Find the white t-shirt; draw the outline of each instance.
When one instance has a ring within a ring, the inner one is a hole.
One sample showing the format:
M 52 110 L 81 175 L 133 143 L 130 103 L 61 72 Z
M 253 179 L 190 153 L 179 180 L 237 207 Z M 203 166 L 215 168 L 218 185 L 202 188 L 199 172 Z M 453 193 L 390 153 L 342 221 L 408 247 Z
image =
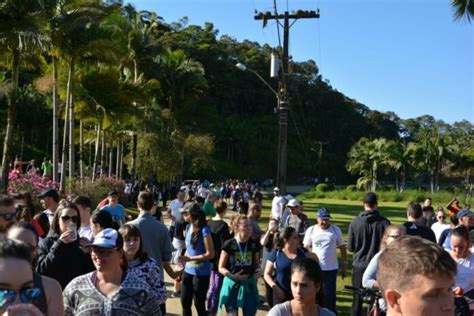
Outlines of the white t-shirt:
M 312 252 L 318 256 L 321 268 L 323 271 L 338 270 L 337 247 L 344 246 L 344 242 L 341 229 L 336 225 L 332 224 L 326 229 L 322 229 L 317 224 L 307 229 L 303 242 L 304 247 L 312 246 Z
M 180 210 L 183 206 L 183 202 L 182 202 L 177 199 L 175 199 L 171 201 L 168 208 L 171 210 L 171 214 L 175 219 L 176 220 L 181 220 L 181 215 L 182 217 Z M 174 222 L 175 221 L 172 221 L 172 225 Z
M 85 225 L 81 225 L 80 229 L 79 227 L 79 233 L 78 231 L 80 238 L 86 237 L 89 241 L 93 241 L 94 237 L 92 230 L 90 225 L 84 226 Z
M 463 289 L 465 294 L 470 290 L 474 289 L 474 254 L 470 253 L 466 258 L 462 259 L 455 260 L 457 263 L 457 267 L 458 271 L 455 279 L 455 283 L 454 287 L 459 287 Z
M 445 229 L 450 228 L 450 225 L 448 224 L 442 224 L 438 222 L 432 224 L 431 229 L 435 234 L 436 238 L 437 243 L 438 242 L 441 235 L 441 234 Z
M 207 189 L 203 186 L 202 186 L 198 189 L 197 194 L 197 195 L 201 197 L 206 199 L 208 195 L 209 191 L 208 189 Z
M 285 201 L 284 197 L 280 196 L 275 196 L 272 201 L 272 207 L 271 214 L 272 218 L 274 218 L 280 220 L 282 216 L 282 211 Z

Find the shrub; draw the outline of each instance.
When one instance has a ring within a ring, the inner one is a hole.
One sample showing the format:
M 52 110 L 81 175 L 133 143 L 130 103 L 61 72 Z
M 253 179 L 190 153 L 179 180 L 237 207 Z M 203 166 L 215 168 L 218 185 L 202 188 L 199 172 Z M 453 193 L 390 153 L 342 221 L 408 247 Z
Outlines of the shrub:
M 323 183 L 321 183 L 316 186 L 316 191 L 319 192 L 328 192 L 333 190 L 334 188 L 335 187 L 331 184 Z
M 109 192 L 114 190 L 118 192 L 119 196 L 119 200 L 121 204 L 125 204 L 127 197 L 124 193 L 125 185 L 125 181 L 113 178 L 114 177 L 97 177 L 93 183 L 90 178 L 85 178 L 83 187 L 81 189 L 80 179 L 74 179 L 71 191 L 77 195 L 84 195 L 88 197 L 92 200 L 93 206 L 97 205 L 98 203 L 106 197 Z
M 9 194 L 25 193 L 28 192 L 34 197 L 43 191 L 49 189 L 54 189 L 58 190 L 59 186 L 58 183 L 46 178 L 44 178 L 38 175 L 24 174 L 19 174 L 14 172 L 10 172 L 9 177 L 8 190 L 7 190 Z
M 346 191 L 353 192 L 358 191 L 358 189 L 356 185 L 352 184 L 350 186 L 349 184 L 346 188 Z

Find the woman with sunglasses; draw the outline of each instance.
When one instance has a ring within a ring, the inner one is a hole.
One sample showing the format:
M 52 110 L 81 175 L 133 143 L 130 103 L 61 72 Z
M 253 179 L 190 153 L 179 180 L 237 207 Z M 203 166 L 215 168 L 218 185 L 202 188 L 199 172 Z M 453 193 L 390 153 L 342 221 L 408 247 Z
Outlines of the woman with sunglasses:
M 80 226 L 80 212 L 75 204 L 68 202 L 62 202 L 58 208 L 53 218 L 48 236 L 39 243 L 38 250 L 38 261 L 36 269 L 38 273 L 54 278 L 60 283 L 63 290 L 73 278 L 91 271 L 94 269 L 89 252 L 86 248 L 83 248 L 85 242 L 79 238 L 78 233 Z
M 63 315 L 64 311 L 62 299 L 62 290 L 60 284 L 55 280 L 49 277 L 41 275 L 35 272 L 33 274 L 33 279 L 34 287 L 39 289 L 40 293 L 34 305 L 44 314 L 48 316 Z M 19 222 L 10 229 L 7 235 L 9 239 L 20 241 L 29 247 L 31 253 L 32 265 L 32 269 L 35 270 L 36 261 L 37 257 L 38 233 L 33 224 L 26 222 Z
M 30 248 L 26 245 L 17 241 L 7 239 L 0 242 L 0 315 L 24 315 L 37 316 L 44 315 L 35 305 L 40 294 L 40 290 L 34 287 L 33 271 L 31 265 L 31 261 Z

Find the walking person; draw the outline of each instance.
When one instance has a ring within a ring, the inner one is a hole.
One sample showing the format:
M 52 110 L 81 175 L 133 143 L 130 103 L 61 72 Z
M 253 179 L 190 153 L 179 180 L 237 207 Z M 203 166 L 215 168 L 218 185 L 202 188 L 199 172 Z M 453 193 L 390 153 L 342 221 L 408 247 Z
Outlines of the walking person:
M 311 249 L 314 254 L 318 257 L 320 265 L 324 275 L 324 291 L 327 301 L 327 306 L 331 311 L 336 312 L 336 289 L 337 275 L 339 268 L 337 253 L 338 247 L 341 254 L 342 262 L 341 275 L 343 280 L 346 276 L 347 268 L 347 253 L 341 230 L 337 225 L 330 223 L 331 216 L 329 211 L 325 208 L 319 208 L 317 215 L 317 224 L 309 228 L 306 232 L 303 243 L 306 248 Z
M 227 203 L 223 201 L 216 201 L 216 209 L 217 215 L 208 222 L 208 226 L 211 232 L 214 248 L 216 249 L 215 256 L 212 260 L 211 282 L 207 296 L 207 310 L 210 315 L 217 315 L 219 296 L 223 281 L 223 276 L 219 273 L 218 268 L 219 261 L 222 247 L 225 242 L 231 238 L 228 224 L 225 222 L 224 218 L 227 211 Z
M 185 239 L 186 247 L 186 254 L 179 259 L 185 265 L 184 272 L 182 276 L 181 295 L 181 303 L 183 310 L 183 316 L 192 316 L 192 304 L 194 299 L 194 305 L 199 316 L 207 316 L 206 305 L 206 296 L 209 286 L 211 270 L 211 264 L 210 260 L 213 259 L 215 252 L 210 231 L 206 223 L 205 214 L 198 205 L 189 203 L 185 205 L 188 211 L 184 213 L 184 218 L 189 224 L 186 230 L 186 235 Z
M 311 258 L 304 258 L 295 261 L 291 267 L 291 290 L 293 299 L 276 305 L 268 313 L 269 316 L 282 316 L 303 315 L 336 316 L 333 312 L 328 309 L 322 307 L 321 304 L 324 300 L 323 281 L 323 273 L 317 261 Z
M 150 287 L 158 301 L 162 315 L 165 315 L 166 311 L 165 305 L 166 303 L 166 289 L 165 284 L 161 277 L 162 272 L 155 261 L 149 257 L 143 249 L 142 237 L 139 230 L 136 226 L 125 224 L 119 229 L 119 233 L 121 234 L 124 241 L 123 246 L 123 251 L 128 263 L 128 268 L 127 273 L 136 275 L 139 279 L 144 280 Z
M 96 271 L 77 277 L 68 284 L 63 293 L 64 299 L 65 316 L 104 315 L 108 316 L 119 315 L 139 316 L 144 315 L 148 316 L 161 315 L 160 307 L 158 301 L 148 283 L 134 273 L 127 273 L 127 260 L 123 251 L 123 238 L 115 229 L 105 229 L 95 236 L 94 242 L 90 246 L 92 250 L 91 255 Z
M 259 243 L 251 238 L 251 224 L 249 219 L 244 215 L 238 215 L 236 222 L 236 232 L 234 237 L 225 242 L 222 248 L 219 264 L 219 271 L 224 277 L 223 283 L 219 298 L 219 311 L 224 304 L 227 315 L 237 315 L 239 307 L 242 311 L 244 316 L 251 316 L 255 315 L 259 301 L 257 284 L 257 280 L 259 273 L 259 256 L 260 248 Z
M 353 253 L 352 274 L 352 286 L 358 288 L 362 287 L 362 281 L 363 275 L 371 259 L 379 250 L 385 228 L 390 225 L 390 221 L 381 215 L 378 210 L 378 203 L 376 193 L 369 192 L 365 196 L 363 200 L 364 211 L 358 214 L 351 222 L 349 226 L 348 249 Z M 360 316 L 362 312 L 362 300 L 358 294 L 354 294 L 353 299 L 351 313 L 352 316 Z

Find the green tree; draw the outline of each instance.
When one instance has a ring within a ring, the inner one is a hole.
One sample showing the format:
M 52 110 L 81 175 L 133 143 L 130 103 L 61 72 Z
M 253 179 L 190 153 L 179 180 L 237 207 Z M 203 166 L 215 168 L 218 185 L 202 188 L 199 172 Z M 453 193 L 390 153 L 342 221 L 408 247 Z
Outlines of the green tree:
M 471 21 L 474 17 L 474 0 L 452 0 L 451 4 L 453 8 L 454 12 L 454 19 L 456 20 L 460 20 L 464 18 L 466 18 L 469 23 L 471 22 Z
M 10 61 L 8 67 L 11 72 L 10 85 L 8 96 L 7 125 L 4 140 L 2 161 L 0 177 L 1 177 L 1 189 L 6 191 L 8 184 L 8 173 L 12 154 L 13 136 L 16 117 L 16 110 L 18 83 L 21 60 L 24 55 L 30 53 L 39 48 L 43 48 L 47 40 L 42 32 L 43 28 L 42 19 L 42 7 L 39 1 L 31 0 L 5 0 L 0 6 L 0 53 L 6 55 Z

